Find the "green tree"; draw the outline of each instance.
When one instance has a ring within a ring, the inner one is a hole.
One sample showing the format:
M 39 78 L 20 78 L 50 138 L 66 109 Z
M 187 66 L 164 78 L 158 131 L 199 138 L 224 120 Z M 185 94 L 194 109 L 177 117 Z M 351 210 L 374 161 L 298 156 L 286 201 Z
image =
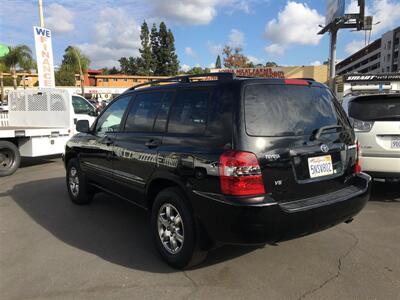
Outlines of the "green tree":
M 75 80 L 76 82 L 75 76 L 75 72 L 68 70 L 65 68 L 60 68 L 59 70 L 55 72 L 55 80 L 56 86 L 75 86 Z
M 152 66 L 153 74 L 156 75 L 159 73 L 159 57 L 160 49 L 159 38 L 159 34 L 155 23 L 153 23 L 150 36 L 151 51 L 152 57 Z
M 204 68 L 204 69 L 201 67 L 197 66 L 190 69 L 190 70 L 185 73 L 191 75 L 201 74 L 210 73 L 210 69 L 208 68 Z
M 277 63 L 276 63 L 272 61 L 268 61 L 265 66 L 268 67 L 277 67 L 278 66 Z
M 119 60 L 121 72 L 122 74 L 131 75 L 138 75 L 138 74 L 140 70 L 140 66 L 141 62 L 140 63 L 140 58 L 128 57 L 129 58 L 123 57 L 122 56 Z
M 32 52 L 30 48 L 26 45 L 18 45 L 14 47 L 9 47 L 10 51 L 4 56 L 0 59 L 6 68 L 12 73 L 13 83 L 14 89 L 17 89 L 17 68 L 22 70 L 27 71 L 31 70 L 34 64 L 32 57 Z
M 177 74 L 179 67 L 179 62 L 177 56 L 175 52 L 174 37 L 172 31 L 167 29 L 167 27 L 164 22 L 161 22 L 159 26 L 158 38 L 159 42 L 159 52 L 157 64 L 157 75 L 161 75 L 168 76 Z
M 55 75 L 56 85 L 65 86 L 71 86 L 75 85 L 75 74 L 78 73 L 82 75 L 88 68 L 90 64 L 90 60 L 87 56 L 83 54 L 79 48 L 72 46 L 68 46 L 65 50 L 60 68 Z
M 102 69 L 103 73 L 103 74 L 108 75 L 115 75 L 120 73 L 120 72 L 115 66 L 109 69 L 110 68 L 104 68 Z
M 218 55 L 216 60 L 215 67 L 215 68 L 220 69 L 222 68 L 221 58 L 220 55 Z
M 172 31 L 168 29 L 164 22 L 161 22 L 158 31 L 156 24 L 153 24 L 150 34 L 146 22 L 143 22 L 141 30 L 141 47 L 140 49 L 141 57 L 123 57 L 119 60 L 120 64 L 121 72 L 125 74 L 138 75 L 136 74 L 145 75 L 162 75 L 166 76 L 177 75 L 179 68 L 179 61 L 176 53 L 174 37 Z
M 140 68 L 139 73 L 142 75 L 147 75 L 147 76 L 152 74 L 153 59 L 152 54 L 150 36 L 149 29 L 147 24 L 145 20 L 141 27 L 141 33 L 140 37 L 141 41 L 141 47 L 139 50 L 140 54 L 141 52 Z

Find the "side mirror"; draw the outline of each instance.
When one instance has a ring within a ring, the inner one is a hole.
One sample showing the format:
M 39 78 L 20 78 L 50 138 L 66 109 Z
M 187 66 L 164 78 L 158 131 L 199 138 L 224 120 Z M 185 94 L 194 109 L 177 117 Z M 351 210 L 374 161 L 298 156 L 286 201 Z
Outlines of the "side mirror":
M 89 121 L 87 120 L 78 120 L 76 124 L 76 130 L 79 132 L 84 133 L 88 133 L 89 131 Z

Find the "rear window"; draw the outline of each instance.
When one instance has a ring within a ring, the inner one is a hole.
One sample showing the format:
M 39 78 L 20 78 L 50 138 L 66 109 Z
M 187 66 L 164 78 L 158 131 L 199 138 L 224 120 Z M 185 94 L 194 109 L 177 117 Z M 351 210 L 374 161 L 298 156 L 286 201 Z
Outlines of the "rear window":
M 374 121 L 379 120 L 386 121 L 384 120 L 391 121 L 400 120 L 400 96 L 393 96 L 389 97 L 378 96 L 376 97 L 362 97 L 354 99 L 349 103 L 349 116 L 355 119 L 366 121 Z
M 195 89 L 191 90 L 184 90 L 178 91 L 174 102 L 171 108 L 168 126 L 168 132 L 172 133 L 203 134 L 206 128 L 208 115 L 208 100 L 210 96 L 210 91 L 201 89 L 198 90 Z
M 258 136 L 279 136 L 310 135 L 323 126 L 335 125 L 348 126 L 344 113 L 340 111 L 339 105 L 335 102 L 334 98 L 328 89 L 324 88 L 306 86 L 290 85 L 274 85 L 259 84 L 246 87 L 244 96 L 245 100 L 245 113 L 246 131 L 249 135 Z

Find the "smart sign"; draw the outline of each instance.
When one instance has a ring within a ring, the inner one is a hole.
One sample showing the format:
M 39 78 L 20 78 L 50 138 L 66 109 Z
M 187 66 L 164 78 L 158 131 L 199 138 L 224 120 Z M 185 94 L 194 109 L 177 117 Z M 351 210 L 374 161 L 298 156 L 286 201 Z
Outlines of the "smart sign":
M 53 58 L 51 32 L 50 30 L 42 27 L 33 26 L 34 32 L 37 64 L 38 70 L 39 88 L 51 88 L 55 87 L 54 69 Z

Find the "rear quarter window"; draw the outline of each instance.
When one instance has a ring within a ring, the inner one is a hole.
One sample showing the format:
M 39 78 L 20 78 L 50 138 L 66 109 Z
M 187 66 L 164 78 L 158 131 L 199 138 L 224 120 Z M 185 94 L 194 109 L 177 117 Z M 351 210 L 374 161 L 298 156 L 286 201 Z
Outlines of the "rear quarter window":
M 283 136 L 306 135 L 311 134 L 323 126 L 334 125 L 341 125 L 344 127 L 349 127 L 344 112 L 340 111 L 339 103 L 335 103 L 334 97 L 328 89 L 320 87 L 316 87 L 292 85 L 279 85 L 255 84 L 245 87 L 244 100 L 246 132 L 250 135 L 255 136 Z
M 177 91 L 175 99 L 171 107 L 168 125 L 168 133 L 203 134 L 206 128 L 208 119 L 208 110 L 210 94 L 210 90 L 206 89 L 194 89 L 190 90 L 181 90 Z

